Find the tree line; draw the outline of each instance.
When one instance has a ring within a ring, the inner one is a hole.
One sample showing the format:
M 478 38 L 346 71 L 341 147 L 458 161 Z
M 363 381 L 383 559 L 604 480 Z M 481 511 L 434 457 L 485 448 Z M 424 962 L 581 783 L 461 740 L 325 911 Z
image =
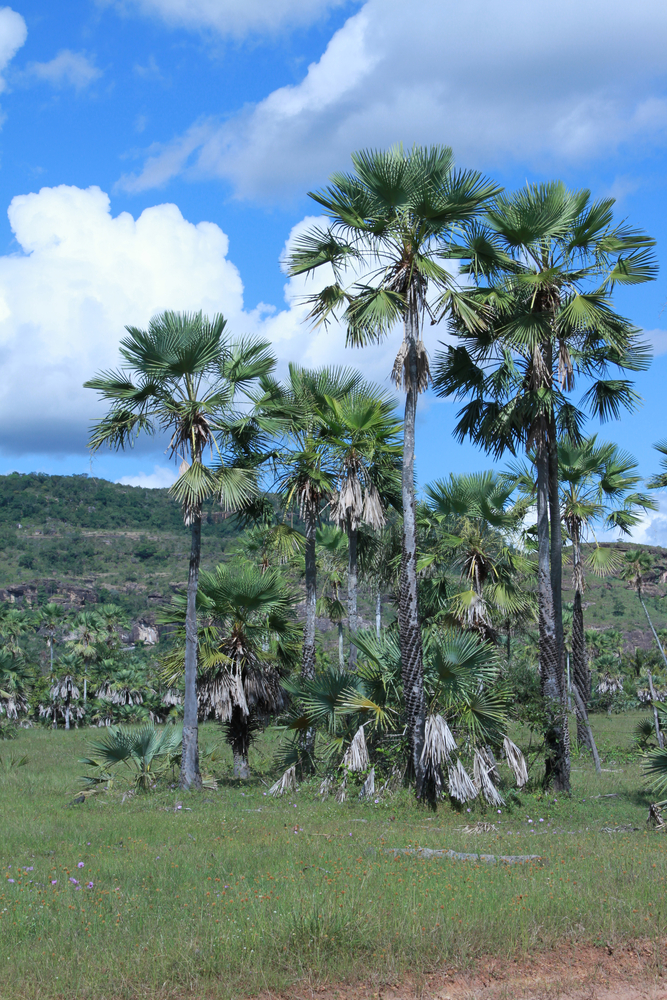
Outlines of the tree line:
M 302 550 L 306 589 L 298 684 L 279 688 L 303 709 L 291 749 L 301 768 L 311 766 L 319 737 L 315 714 L 306 707 L 322 701 L 321 678 L 316 670 L 317 529 L 324 514 L 346 537 L 349 659 L 328 677 L 332 716 L 323 728 L 347 756 L 364 722 L 349 740 L 339 738 L 339 716 L 368 720 L 386 734 L 400 709 L 409 776 L 419 799 L 432 798 L 440 787 L 450 739 L 444 733 L 448 712 L 476 733 L 481 771 L 491 774 L 494 739 L 497 747 L 503 707 L 500 687 L 483 673 L 497 669 L 498 619 L 507 616 L 507 635 L 521 617 L 536 614 L 546 783 L 567 791 L 571 780 L 562 578 L 564 532 L 576 560 L 572 639 L 577 714 L 583 731 L 587 726 L 587 673 L 581 600 L 585 573 L 581 545 L 587 527 L 597 522 L 627 532 L 655 502 L 641 490 L 635 462 L 585 433 L 586 420 L 616 418 L 639 405 L 633 374 L 647 369 L 650 354 L 639 329 L 614 308 L 615 286 L 653 281 L 657 274 L 653 239 L 626 223 L 614 223 L 612 199 L 594 200 L 588 190 L 571 191 L 558 181 L 507 193 L 476 171 L 456 170 L 448 147 L 363 151 L 353 155 L 351 172 L 334 174 L 325 189 L 311 193 L 327 221 L 301 235 L 290 250 L 286 265 L 291 276 L 324 271 L 327 284 L 309 297 L 309 322 L 342 325 L 347 345 L 361 348 L 380 341 L 398 324 L 404 333 L 391 376 L 406 398 L 402 422 L 390 397 L 350 369 L 305 370 L 294 363 L 281 381 L 269 342 L 230 336 L 224 319 L 168 312 L 156 317 L 147 331 L 129 327 L 121 344 L 122 367 L 85 383 L 110 404 L 108 414 L 92 428 L 91 447 L 128 447 L 138 433 L 167 434 L 171 456 L 181 463 L 172 491 L 192 532 L 187 593 L 171 615 L 182 631 L 184 686 L 181 786 L 202 785 L 198 761 L 199 680 L 207 671 L 216 678 L 222 718 L 251 718 L 245 682 L 252 672 L 258 692 L 292 615 L 275 570 L 240 579 L 250 570 L 223 568 L 200 583 L 201 507 L 211 496 L 250 523 L 268 525 L 283 551 Z M 455 439 L 473 441 L 495 459 L 526 457 L 504 475 L 449 478 L 430 489 L 425 504 L 417 503 L 414 465 L 417 398 L 428 388 L 460 403 Z M 359 558 L 377 560 L 377 584 L 394 577 L 397 631 L 382 630 L 380 638 L 356 629 Z M 460 574 L 470 586 L 449 595 L 437 568 L 455 527 L 455 552 L 467 549 Z M 297 540 L 266 500 L 267 482 L 281 497 L 284 512 L 298 511 L 304 534 Z M 441 324 L 448 336 L 430 360 L 422 339 L 424 324 Z M 329 611 L 341 621 L 340 580 L 327 578 Z M 481 730 L 471 703 L 501 694 Z M 610 572 L 612 560 L 603 546 L 594 546 L 591 569 Z M 469 643 L 465 671 L 454 668 L 456 643 Z M 435 541 L 431 551 L 420 551 L 420 539 Z M 531 510 L 537 523 L 524 530 Z

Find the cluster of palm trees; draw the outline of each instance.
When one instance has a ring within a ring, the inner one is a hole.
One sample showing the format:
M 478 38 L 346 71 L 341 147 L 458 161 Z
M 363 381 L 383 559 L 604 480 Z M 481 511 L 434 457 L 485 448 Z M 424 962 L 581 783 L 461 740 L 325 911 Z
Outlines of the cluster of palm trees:
M 651 360 L 635 326 L 613 309 L 613 289 L 654 279 L 653 241 L 642 232 L 613 222 L 612 199 L 594 201 L 587 190 L 569 191 L 560 183 L 530 186 L 509 195 L 476 172 L 456 170 L 447 146 L 354 153 L 352 172 L 333 174 L 326 189 L 311 194 L 327 219 L 298 238 L 287 258 L 288 273 L 309 275 L 324 268 L 327 284 L 308 298 L 312 323 L 341 323 L 346 344 L 362 348 L 401 324 L 404 332 L 391 377 L 405 395 L 404 420 L 395 417 L 391 398 L 348 369 L 307 371 L 293 364 L 281 382 L 268 342 L 229 337 L 223 317 L 163 313 L 144 331 L 130 327 L 120 347 L 125 366 L 86 382 L 110 403 L 109 414 L 92 429 L 91 446 L 124 448 L 138 433 L 164 433 L 181 468 L 172 491 L 193 534 L 187 592 L 181 609 L 185 682 L 181 786 L 199 788 L 197 670 L 207 670 L 229 720 L 250 718 L 249 677 L 280 665 L 270 653 L 280 634 L 262 622 L 255 640 L 214 595 L 233 585 L 227 577 L 199 584 L 202 501 L 211 496 L 264 527 L 263 548 L 303 549 L 305 569 L 305 608 L 300 682 L 312 686 L 316 675 L 317 534 L 323 514 L 347 535 L 347 623 L 352 639 L 347 670 L 353 674 L 366 637 L 357 637 L 357 580 L 361 562 L 377 560 L 377 594 L 395 574 L 398 642 L 409 768 L 419 799 L 434 785 L 425 748 L 429 688 L 424 685 L 445 626 L 510 633 L 531 606 L 520 577 L 530 573 L 511 544 L 498 544 L 499 534 L 517 530 L 534 505 L 540 678 L 544 703 L 547 780 L 557 789 L 569 789 L 569 744 L 562 597 L 562 525 L 574 547 L 577 635 L 575 678 L 585 712 L 586 673 L 580 598 L 583 588 L 582 533 L 597 520 L 627 530 L 651 501 L 637 491 L 632 461 L 582 433 L 588 415 L 607 420 L 638 404 L 630 377 Z M 428 388 L 463 401 L 455 433 L 458 440 L 468 438 L 496 458 L 526 452 L 532 467 L 507 477 L 443 481 L 429 490 L 426 510 L 416 503 L 414 457 L 417 398 Z M 445 612 L 437 561 L 454 552 L 467 585 Z M 430 363 L 422 338 L 424 323 L 445 323 L 449 336 Z M 326 592 L 331 619 L 341 621 L 341 577 L 327 570 Z M 273 523 L 272 492 L 299 517 L 304 532 Z M 302 748 L 315 746 L 312 717 L 302 733 Z M 424 560 L 418 542 L 430 533 L 437 543 Z M 383 551 L 399 527 L 400 553 Z M 592 568 L 604 570 L 606 556 L 596 549 Z M 378 536 L 363 553 L 359 532 Z M 458 542 L 447 540 L 455 524 Z
M 146 655 L 128 656 L 129 647 L 123 648 L 122 636 L 129 628 L 129 618 L 118 605 L 105 604 L 72 612 L 54 601 L 35 610 L 6 607 L 0 612 L 0 721 L 15 723 L 33 719 L 54 728 L 83 724 L 107 726 L 122 722 L 163 721 L 177 717 L 181 697 L 177 692 L 163 700 L 168 693 L 155 690 L 149 679 L 149 664 Z M 40 645 L 46 640 L 48 669 L 42 670 L 34 663 L 38 658 L 34 643 L 35 637 Z

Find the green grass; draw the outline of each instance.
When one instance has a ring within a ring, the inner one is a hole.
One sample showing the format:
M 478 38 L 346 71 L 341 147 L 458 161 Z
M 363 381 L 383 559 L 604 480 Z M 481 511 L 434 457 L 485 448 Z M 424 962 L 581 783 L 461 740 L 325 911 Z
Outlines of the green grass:
M 452 963 L 467 964 L 483 953 L 505 956 L 581 941 L 614 945 L 621 940 L 664 935 L 667 853 L 663 835 L 645 832 L 648 797 L 642 789 L 638 762 L 619 763 L 634 719 L 624 716 L 594 719 L 600 743 L 609 742 L 600 780 L 583 759 L 573 761 L 573 797 L 526 793 L 512 809 L 458 814 L 445 804 L 434 814 L 416 806 L 406 791 L 378 804 L 318 802 L 315 787 L 304 785 L 296 795 L 272 801 L 260 779 L 239 787 L 222 774 L 218 791 L 183 796 L 174 790 L 122 800 L 121 790 L 80 805 L 69 805 L 76 791 L 86 732 L 25 731 L 17 741 L 0 745 L 1 872 L 0 905 L 0 974 L 3 1000 L 32 997 L 118 998 L 123 997 L 241 997 L 267 987 L 288 989 L 294 980 L 365 976 L 374 971 L 389 982 L 404 969 L 417 973 Z M 545 864 L 509 867 L 445 860 L 428 861 L 384 851 L 413 844 L 501 854 L 541 854 Z M 479 818 L 496 822 L 497 831 L 475 837 L 460 827 Z M 255 750 L 254 761 L 260 775 L 268 771 L 270 740 Z M 21 768 L 7 765 L 25 753 L 30 762 Z M 619 825 L 639 828 L 628 832 L 601 832 Z M 204 742 L 218 735 L 214 726 L 206 726 Z

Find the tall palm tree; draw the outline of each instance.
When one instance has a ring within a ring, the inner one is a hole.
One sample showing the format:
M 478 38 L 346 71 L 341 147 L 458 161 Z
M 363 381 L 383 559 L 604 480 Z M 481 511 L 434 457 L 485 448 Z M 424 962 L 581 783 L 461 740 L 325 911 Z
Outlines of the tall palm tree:
M 586 656 L 583 605 L 586 566 L 601 577 L 614 571 L 620 563 L 613 547 L 594 545 L 585 560 L 582 555 L 582 542 L 598 522 L 606 528 L 618 528 L 623 534 L 630 534 L 631 528 L 638 524 L 644 512 L 657 509 L 657 504 L 646 494 L 637 492 L 636 488 L 642 479 L 636 474 L 637 461 L 613 444 L 597 445 L 595 435 L 578 445 L 563 441 L 558 446 L 561 516 L 572 544 L 573 584 L 574 592 L 572 630 L 572 649 L 573 681 L 586 712 L 590 696 L 590 673 Z M 587 726 L 577 709 L 579 742 L 588 743 Z
M 644 579 L 645 574 L 652 568 L 652 558 L 648 552 L 637 549 L 626 552 L 623 566 L 621 572 L 621 578 L 629 582 L 634 588 L 643 609 L 656 644 L 666 668 L 667 668 L 667 657 L 651 619 L 643 597 Z M 653 709 L 656 734 L 660 748 L 664 747 L 664 738 L 661 730 L 652 679 L 650 670 L 648 674 L 649 687 Z
M 589 383 L 583 405 L 603 420 L 634 407 L 639 399 L 625 373 L 644 369 L 651 360 L 635 326 L 613 309 L 612 293 L 616 284 L 635 284 L 655 278 L 657 271 L 652 249 L 654 242 L 641 231 L 613 223 L 612 198 L 593 202 L 589 191 L 569 191 L 559 182 L 527 187 L 513 194 L 496 198 L 482 223 L 472 225 L 451 256 L 463 261 L 462 271 L 472 279 L 472 288 L 448 293 L 440 304 L 460 342 L 440 352 L 434 370 L 437 393 L 470 399 L 460 412 L 455 434 L 460 440 L 467 436 L 497 456 L 522 446 L 535 454 L 537 482 L 538 591 L 541 681 L 547 716 L 546 782 L 566 791 L 569 787 L 569 734 L 566 723 L 561 589 L 562 551 L 558 485 L 558 439 L 566 433 L 577 442 L 584 414 L 569 398 L 579 377 Z
M 325 324 L 337 314 L 346 328 L 346 344 L 360 347 L 382 340 L 396 324 L 403 324 L 403 341 L 394 364 L 393 379 L 406 393 L 402 479 L 403 555 L 399 607 L 399 626 L 412 767 L 418 799 L 422 797 L 425 712 L 421 634 L 419 623 L 417 576 L 417 536 L 414 483 L 415 425 L 418 395 L 429 386 L 429 362 L 422 338 L 423 319 L 431 314 L 432 298 L 450 287 L 453 279 L 441 261 L 442 246 L 457 226 L 476 215 L 485 201 L 499 190 L 476 172 L 454 170 L 452 150 L 445 146 L 413 147 L 409 152 L 399 145 L 387 151 L 366 150 L 352 154 L 353 173 L 334 173 L 326 190 L 309 194 L 323 208 L 330 221 L 326 228 L 314 227 L 298 239 L 287 260 L 290 274 L 309 274 L 323 265 L 333 272 L 332 283 L 310 298 L 312 321 Z
M 170 434 L 168 445 L 171 457 L 180 462 L 179 477 L 169 492 L 181 503 L 185 524 L 191 527 L 191 548 L 187 590 L 188 604 L 186 635 L 184 724 L 180 785 L 184 788 L 202 788 L 199 766 L 196 684 L 197 656 L 197 627 L 196 604 L 201 548 L 201 518 L 203 501 L 215 495 L 229 510 L 244 503 L 256 492 L 255 468 L 234 467 L 235 457 L 229 443 L 235 441 L 238 393 L 247 393 L 259 377 L 269 375 L 276 363 L 264 340 L 231 340 L 225 331 L 226 321 L 220 314 L 210 320 L 201 314 L 166 312 L 153 318 L 147 331 L 127 326 L 128 336 L 121 341 L 120 352 L 125 364 L 121 370 L 101 373 L 84 385 L 97 391 L 111 406 L 109 413 L 93 427 L 89 444 L 94 451 L 104 445 L 124 450 L 140 432 Z M 206 465 L 206 449 L 210 449 L 211 463 Z
M 275 460 L 279 470 L 278 489 L 285 509 L 296 508 L 305 526 L 305 564 L 306 610 L 301 673 L 304 678 L 313 678 L 315 673 L 315 627 L 317 598 L 316 533 L 324 504 L 329 501 L 334 485 L 335 470 L 329 445 L 326 413 L 333 400 L 341 400 L 361 384 L 361 374 L 351 369 L 325 368 L 310 371 L 290 363 L 287 379 L 281 383 L 269 378 L 262 379 L 262 392 L 254 398 L 264 426 L 283 439 L 283 446 L 278 450 Z
M 389 504 L 400 510 L 401 496 L 400 469 L 398 464 L 402 448 L 399 436 L 401 424 L 395 417 L 393 401 L 376 390 L 365 386 L 340 401 L 330 398 L 326 418 L 327 434 L 336 470 L 336 485 L 330 505 L 330 517 L 348 536 L 348 620 L 350 639 L 349 667 L 354 670 L 357 658 L 357 649 L 353 640 L 357 627 L 357 608 L 359 563 L 358 542 L 360 525 L 365 524 L 374 531 L 380 531 L 386 524 L 386 509 Z

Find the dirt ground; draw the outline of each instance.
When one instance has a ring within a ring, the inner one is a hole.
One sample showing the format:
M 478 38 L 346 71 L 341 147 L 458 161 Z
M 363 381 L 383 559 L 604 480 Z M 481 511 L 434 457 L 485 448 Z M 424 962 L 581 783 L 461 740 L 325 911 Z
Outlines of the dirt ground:
M 298 983 L 287 993 L 262 993 L 260 1000 L 667 1000 L 667 967 L 662 967 L 667 955 L 667 942 L 650 941 L 616 949 L 570 946 L 562 952 L 545 953 L 514 961 L 500 961 L 489 958 L 478 962 L 470 973 L 451 970 L 425 976 L 421 980 L 401 979 L 392 983 L 368 982 L 317 984 Z

